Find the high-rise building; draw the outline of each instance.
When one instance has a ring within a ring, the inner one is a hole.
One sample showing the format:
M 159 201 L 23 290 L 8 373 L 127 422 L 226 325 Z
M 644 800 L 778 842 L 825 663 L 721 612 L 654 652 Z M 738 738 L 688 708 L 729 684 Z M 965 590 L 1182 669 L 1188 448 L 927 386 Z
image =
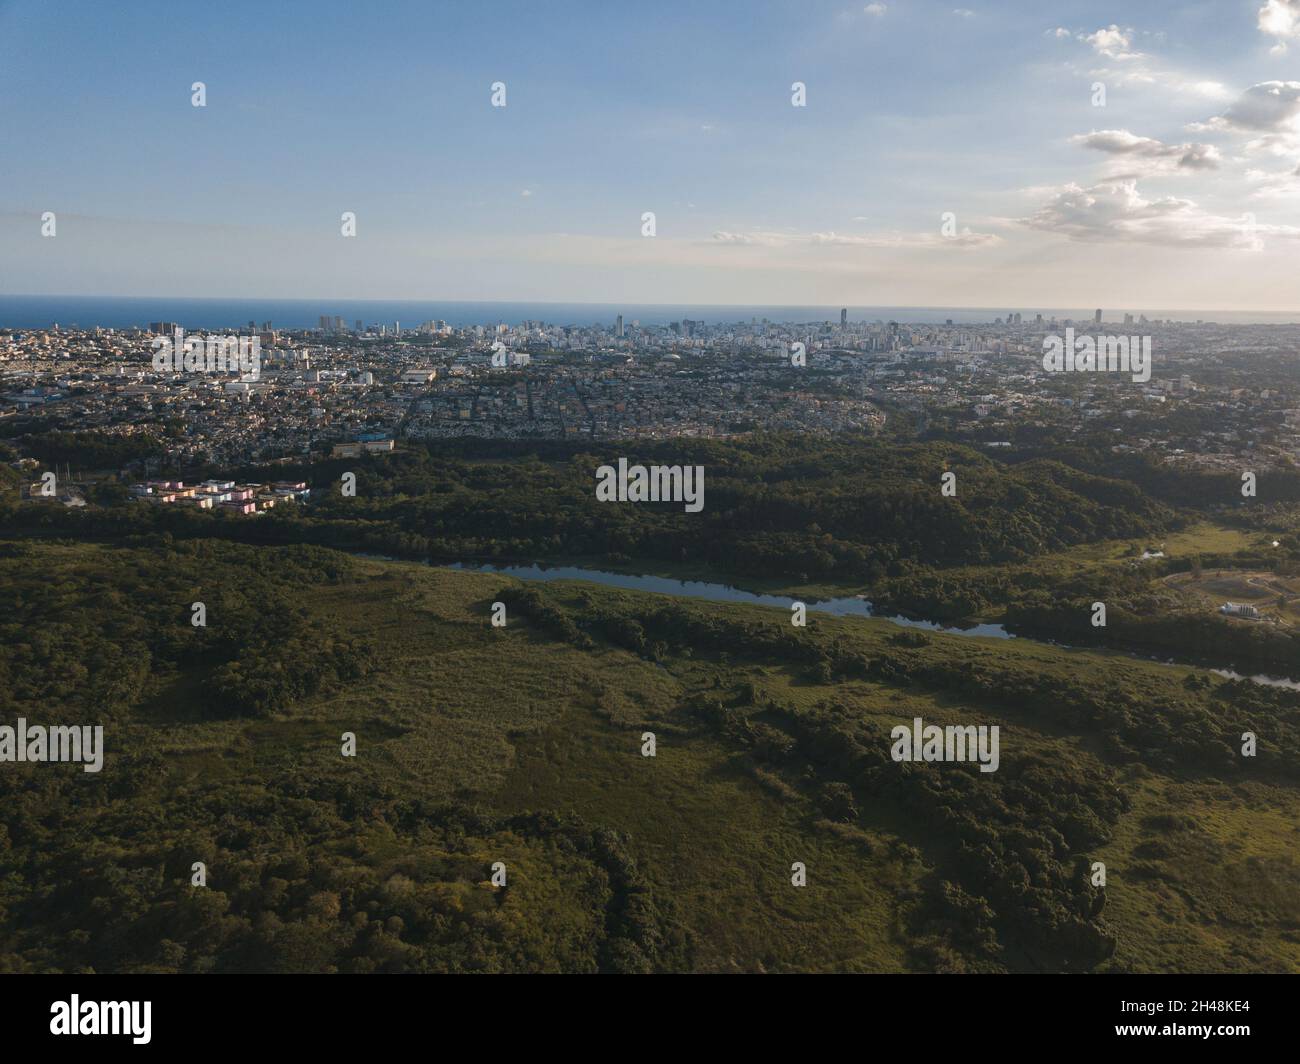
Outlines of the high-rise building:
M 1102 323 L 1102 310 L 1098 308 L 1095 312 L 1094 322 L 1099 325 Z
M 847 308 L 841 308 L 840 324 L 841 330 L 847 327 Z
M 355 332 L 359 334 L 363 332 L 363 324 L 361 319 L 355 319 Z
M 624 334 L 624 322 L 623 317 L 621 314 L 617 316 L 616 323 L 616 336 L 619 338 L 623 338 Z

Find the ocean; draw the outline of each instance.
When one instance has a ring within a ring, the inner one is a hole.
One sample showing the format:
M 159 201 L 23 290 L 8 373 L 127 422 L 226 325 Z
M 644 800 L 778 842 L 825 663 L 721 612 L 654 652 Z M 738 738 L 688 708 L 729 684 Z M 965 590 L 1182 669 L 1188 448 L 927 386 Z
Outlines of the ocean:
M 128 328 L 156 321 L 176 322 L 187 329 L 236 329 L 270 322 L 275 329 L 317 328 L 321 316 L 341 317 L 349 329 L 359 318 L 366 325 L 378 323 L 413 328 L 429 320 L 444 320 L 454 326 L 512 324 L 533 320 L 561 326 L 612 325 L 620 313 L 626 322 L 661 325 L 685 319 L 713 324 L 767 319 L 773 322 L 807 323 L 839 320 L 840 306 L 781 306 L 494 302 L 386 301 L 335 299 L 273 299 L 0 295 L 0 330 L 46 328 L 50 326 Z M 847 308 L 850 321 L 893 321 L 917 324 L 941 323 L 949 319 L 958 324 L 988 323 L 1017 310 L 1029 321 L 1039 312 L 1046 318 L 1092 321 L 1094 308 L 997 307 L 993 308 L 851 306 Z M 1113 308 L 1103 315 L 1109 323 L 1128 313 L 1163 320 L 1219 322 L 1225 324 L 1284 324 L 1300 322 L 1300 312 L 1278 313 Z

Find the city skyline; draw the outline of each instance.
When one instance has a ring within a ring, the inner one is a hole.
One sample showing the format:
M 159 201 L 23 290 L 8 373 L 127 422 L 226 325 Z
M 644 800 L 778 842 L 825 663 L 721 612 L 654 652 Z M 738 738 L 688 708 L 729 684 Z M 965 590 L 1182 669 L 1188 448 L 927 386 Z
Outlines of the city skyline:
M 671 20 L 565 4 L 542 12 L 511 2 L 472 12 L 400 4 L 365 13 L 327 2 L 310 22 L 240 3 L 220 13 L 145 3 L 124 12 L 82 7 L 80 19 L 54 23 L 38 4 L 0 3 L 0 93 L 13 104 L 0 113 L 0 137 L 13 148 L 0 163 L 0 292 L 241 298 L 1008 308 L 1094 306 L 1285 313 L 1298 308 L 1288 277 L 1300 236 L 1300 2 L 1274 0 L 1205 5 L 1148 4 L 1130 14 L 1086 4 L 1059 5 L 1049 15 L 1002 2 L 960 8 L 938 3 L 667 5 Z M 104 39 L 147 42 L 140 63 L 102 49 Z M 343 212 L 355 214 L 356 237 L 341 236 Z M 41 235 L 46 211 L 57 218 L 57 235 Z M 192 106 L 193 83 L 203 82 L 205 107 Z M 655 213 L 655 236 L 642 236 L 645 212 Z
M 506 325 L 535 322 L 562 327 L 606 327 L 616 331 L 621 318 L 626 327 L 670 325 L 675 321 L 693 320 L 715 326 L 761 322 L 776 325 L 816 325 L 840 322 L 979 325 L 1018 321 L 1025 325 L 1060 323 L 1203 323 L 1230 326 L 1285 326 L 1300 323 L 1300 311 L 1277 312 L 1147 307 L 999 307 L 827 305 L 792 306 L 690 303 L 652 304 L 539 301 L 360 300 L 330 297 L 296 299 L 50 295 L 14 296 L 0 294 L 0 329 L 41 332 L 54 328 L 100 327 L 110 330 L 144 329 L 151 321 L 166 320 L 188 328 L 224 330 L 250 324 L 263 330 L 309 331 L 328 321 L 359 334 L 369 327 L 405 321 L 409 324 L 441 320 L 455 327 Z

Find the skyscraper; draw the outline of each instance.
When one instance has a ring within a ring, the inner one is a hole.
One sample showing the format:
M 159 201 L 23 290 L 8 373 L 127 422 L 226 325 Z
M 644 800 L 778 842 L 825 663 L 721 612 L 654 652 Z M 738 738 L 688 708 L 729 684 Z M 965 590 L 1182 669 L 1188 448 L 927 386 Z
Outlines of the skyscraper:
M 847 327 L 847 308 L 841 308 L 840 324 L 841 330 Z
M 1098 308 L 1095 312 L 1095 323 L 1099 325 L 1102 323 L 1102 310 Z
M 616 320 L 616 334 L 618 338 L 623 338 L 624 334 L 624 323 L 623 316 L 619 314 Z

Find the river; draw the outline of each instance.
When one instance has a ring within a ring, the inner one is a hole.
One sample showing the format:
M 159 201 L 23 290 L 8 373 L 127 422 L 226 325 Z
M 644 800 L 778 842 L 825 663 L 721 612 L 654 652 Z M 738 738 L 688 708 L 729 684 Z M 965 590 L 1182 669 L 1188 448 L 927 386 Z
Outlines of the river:
M 750 592 L 719 583 L 613 572 L 574 566 L 502 565 L 457 562 L 442 566 L 451 569 L 496 573 L 524 580 L 546 582 L 561 580 L 587 581 L 630 590 L 650 592 L 718 602 L 733 602 L 774 607 L 788 611 L 795 598 Z M 1007 631 L 1002 625 L 986 623 L 964 628 L 946 626 L 936 622 L 876 613 L 870 601 L 856 595 L 817 600 L 804 600 L 809 611 L 839 616 L 857 616 L 883 619 L 898 625 L 959 636 L 1004 639 L 1020 638 Z M 1245 675 L 1229 669 L 1216 668 L 1209 670 L 1232 680 L 1247 679 L 1255 683 L 1300 691 L 1300 681 L 1261 674 Z M 1136 659 L 1174 666 L 1181 663 L 1129 654 Z M 1047 644 L 1071 649 L 1060 644 Z

